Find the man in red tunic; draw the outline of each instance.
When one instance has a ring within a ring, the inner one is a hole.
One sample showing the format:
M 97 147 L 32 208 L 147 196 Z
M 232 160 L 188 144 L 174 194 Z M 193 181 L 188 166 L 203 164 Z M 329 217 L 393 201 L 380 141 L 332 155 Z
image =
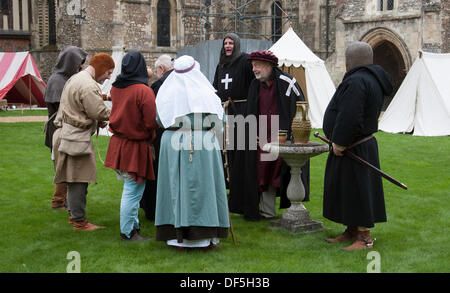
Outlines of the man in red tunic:
M 105 166 L 115 170 L 119 179 L 124 181 L 120 212 L 120 218 L 121 238 L 126 241 L 136 241 L 149 240 L 139 235 L 140 226 L 138 218 L 139 204 L 146 185 L 146 180 L 155 180 L 152 162 L 151 143 L 155 136 L 155 131 L 158 126 L 156 122 L 156 112 L 155 97 L 153 91 L 148 85 L 148 75 L 145 60 L 141 53 L 133 50 L 123 57 L 121 73 L 113 84 L 111 92 L 112 107 L 109 126 L 113 134 L 111 138 L 105 162 Z
M 256 166 L 257 170 L 257 174 L 258 192 L 261 193 L 260 208 L 260 215 L 266 218 L 272 218 L 276 216 L 275 202 L 276 188 L 281 187 L 281 172 L 282 160 L 279 156 L 276 160 L 263 160 L 262 157 L 264 153 L 259 146 L 257 149 L 257 162 Z M 258 103 L 259 115 L 267 117 L 267 126 L 266 135 L 268 143 L 273 142 L 278 138 L 276 137 L 272 138 L 270 125 L 272 125 L 272 117 L 279 114 L 275 89 L 275 82 L 272 76 L 272 65 L 270 62 L 258 60 L 252 60 L 254 75 L 260 82 L 260 89 Z
M 290 204 L 286 194 L 287 188 L 290 178 L 290 167 L 280 158 L 270 161 L 262 156 L 269 157 L 269 154 L 262 151 L 259 146 L 255 151 L 250 148 L 252 137 L 247 131 L 247 145 L 244 150 L 236 150 L 235 164 L 231 168 L 230 196 L 229 205 L 231 212 L 242 214 L 246 220 L 258 220 L 262 218 L 272 218 L 276 216 L 276 195 L 281 196 L 280 208 L 287 208 Z M 278 130 L 287 130 L 289 139 L 291 135 L 291 125 L 296 109 L 296 101 L 304 101 L 304 97 L 298 84 L 293 77 L 277 68 L 278 58 L 270 51 L 256 51 L 251 53 L 248 59 L 252 62 L 253 70 L 255 77 L 250 86 L 248 93 L 246 111 L 247 118 L 251 115 L 255 115 L 257 122 L 260 117 L 266 117 L 266 129 L 258 122 L 260 144 L 271 142 L 276 139 L 271 137 L 271 119 L 279 118 L 279 128 L 272 131 L 278 135 Z M 309 200 L 309 161 L 302 169 L 302 179 L 306 193 L 305 200 Z

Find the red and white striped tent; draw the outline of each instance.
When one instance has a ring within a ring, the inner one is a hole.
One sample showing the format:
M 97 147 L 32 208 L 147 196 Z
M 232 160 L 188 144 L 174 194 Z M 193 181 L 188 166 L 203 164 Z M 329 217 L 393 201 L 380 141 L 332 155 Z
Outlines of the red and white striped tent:
M 35 105 L 42 107 L 46 105 L 44 98 L 44 94 L 46 85 L 42 79 L 34 60 L 29 52 L 0 52 L 0 100 L 6 98 L 9 103 L 17 103 Z

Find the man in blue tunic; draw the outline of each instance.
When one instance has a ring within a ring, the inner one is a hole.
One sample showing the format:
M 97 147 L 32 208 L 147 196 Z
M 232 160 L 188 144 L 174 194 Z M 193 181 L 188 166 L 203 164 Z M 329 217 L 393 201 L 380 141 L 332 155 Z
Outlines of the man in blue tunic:
M 174 70 L 167 78 L 159 90 L 156 101 L 159 124 L 165 129 L 161 139 L 157 184 L 158 182 L 155 219 L 156 233 L 156 240 L 165 241 L 169 245 L 182 248 L 193 247 L 214 248 L 221 238 L 227 238 L 229 222 L 226 190 L 220 148 L 218 138 L 223 128 L 224 113 L 220 99 L 216 94 L 213 87 L 199 69 L 198 63 L 190 56 L 183 56 L 174 61 Z

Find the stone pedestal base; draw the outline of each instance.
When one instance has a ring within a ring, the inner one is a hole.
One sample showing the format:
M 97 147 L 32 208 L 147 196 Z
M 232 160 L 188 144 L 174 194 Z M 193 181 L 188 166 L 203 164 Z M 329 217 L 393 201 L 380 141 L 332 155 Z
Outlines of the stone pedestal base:
M 308 210 L 302 210 L 293 212 L 288 210 L 283 212 L 283 218 L 278 220 L 271 221 L 270 226 L 273 227 L 279 227 L 284 228 L 294 233 L 302 233 L 313 232 L 318 231 L 323 229 L 323 226 L 321 222 L 311 220 L 309 214 Z

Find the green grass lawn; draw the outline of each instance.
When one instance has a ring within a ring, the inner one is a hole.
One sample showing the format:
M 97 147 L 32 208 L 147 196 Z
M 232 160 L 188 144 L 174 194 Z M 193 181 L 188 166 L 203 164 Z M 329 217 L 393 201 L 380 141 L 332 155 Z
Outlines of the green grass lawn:
M 22 112 L 20 109 L 4 111 L 0 111 L 0 117 L 15 116 L 48 116 L 48 111 L 45 109 L 30 109 L 24 108 L 24 109 Z
M 89 232 L 73 231 L 66 212 L 51 209 L 53 169 L 49 150 L 44 146 L 43 123 L 0 123 L 0 272 L 35 273 L 57 272 L 64 273 L 70 261 L 66 257 L 71 250 L 79 252 L 81 259 L 81 272 L 88 273 L 100 272 L 187 273 L 365 273 L 369 262 L 367 255 L 370 250 L 347 252 L 339 250 L 345 244 L 329 244 L 324 241 L 324 237 L 337 235 L 343 231 L 343 226 L 322 218 L 322 199 L 324 170 L 326 153 L 311 159 L 311 201 L 305 204 L 313 219 L 323 222 L 324 230 L 309 234 L 292 234 L 284 230 L 269 228 L 269 221 L 257 222 L 246 222 L 240 215 L 232 214 L 232 221 L 237 240 L 237 246 L 233 245 L 231 235 L 221 242 L 222 248 L 211 252 L 195 251 L 179 252 L 161 242 L 127 243 L 120 240 L 119 213 L 122 185 L 111 170 L 103 166 L 99 158 L 97 162 L 99 184 L 89 186 L 87 209 L 88 219 L 97 225 L 105 225 L 107 229 Z M 449 254 L 450 248 L 449 230 L 450 208 L 449 200 L 450 172 L 450 137 L 434 137 L 430 138 L 378 133 L 377 137 L 379 144 L 382 169 L 408 186 L 407 192 L 384 180 L 385 194 L 388 222 L 375 225 L 371 235 L 376 239 L 374 251 L 380 254 L 380 268 L 383 273 L 399 273 L 450 272 Z M 155 236 L 154 223 L 146 220 L 141 209 L 140 216 L 143 236 Z M 100 137 L 96 143 L 101 159 L 105 158 L 109 137 Z

